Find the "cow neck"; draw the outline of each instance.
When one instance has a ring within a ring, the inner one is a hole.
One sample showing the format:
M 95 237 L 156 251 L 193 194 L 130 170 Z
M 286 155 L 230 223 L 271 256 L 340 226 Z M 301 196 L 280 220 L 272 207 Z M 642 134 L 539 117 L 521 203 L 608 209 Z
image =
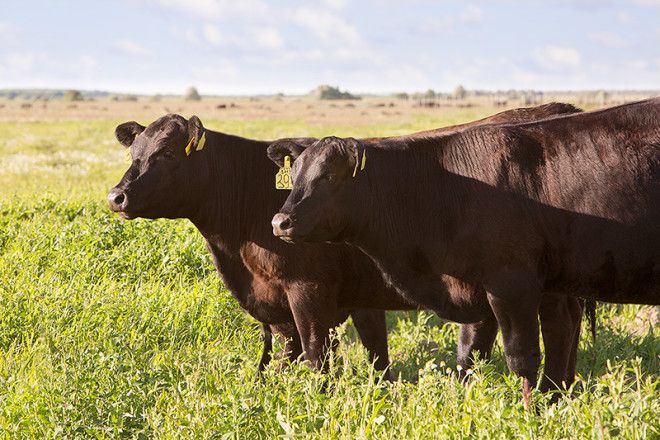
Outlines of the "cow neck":
M 205 162 L 208 167 L 208 173 L 211 177 L 205 190 L 206 198 L 200 210 L 190 219 L 205 238 L 214 260 L 215 265 L 226 286 L 244 309 L 252 311 L 254 298 L 252 294 L 252 274 L 243 262 L 241 255 L 241 246 L 261 230 L 261 235 L 270 232 L 268 210 L 276 211 L 276 207 L 269 206 L 269 191 L 274 185 L 275 167 L 267 157 L 266 150 L 269 143 L 248 139 L 207 130 L 207 143 L 204 150 L 208 156 Z M 278 200 L 270 200 L 270 204 L 277 204 Z
M 388 142 L 368 149 L 367 170 L 355 191 L 355 205 L 357 222 L 349 227 L 352 233 L 347 240 L 369 255 L 394 288 L 407 300 L 433 309 L 445 318 L 461 322 L 484 319 L 488 312 L 479 306 L 467 312 L 452 297 L 443 278 L 444 274 L 452 275 L 453 263 L 446 257 L 456 224 L 463 221 L 456 205 L 460 203 L 462 188 L 455 188 L 454 183 L 443 169 L 441 153 L 446 140 L 436 137 L 422 140 L 407 140 L 393 144 Z M 419 302 L 415 292 L 421 292 L 425 301 Z
M 277 209 L 273 207 L 278 201 L 273 199 L 275 167 L 265 154 L 269 142 L 253 140 L 217 132 L 208 132 L 207 148 L 209 153 L 208 161 L 210 180 L 205 203 L 192 221 L 207 239 L 212 236 L 224 246 L 236 250 L 247 240 L 254 237 L 256 231 L 267 231 L 270 220 L 269 212 Z
M 419 232 L 433 230 L 434 234 L 439 235 L 437 242 L 445 242 L 442 236 L 449 232 L 449 223 L 454 222 L 446 212 L 439 214 L 440 208 L 450 202 L 443 195 L 445 191 L 452 192 L 449 188 L 440 188 L 446 185 L 438 158 L 438 144 L 442 143 L 440 136 L 424 138 L 391 141 L 370 145 L 367 151 L 367 165 L 356 183 L 355 199 L 351 206 L 355 213 L 351 217 L 354 223 L 349 226 L 346 236 L 348 242 L 356 245 L 368 254 L 382 266 L 396 265 L 401 261 L 400 256 L 394 254 L 393 250 L 404 252 L 416 246 L 422 246 L 426 240 Z M 439 212 L 432 215 L 432 220 L 428 217 L 434 212 Z M 442 248 L 435 251 L 442 252 Z

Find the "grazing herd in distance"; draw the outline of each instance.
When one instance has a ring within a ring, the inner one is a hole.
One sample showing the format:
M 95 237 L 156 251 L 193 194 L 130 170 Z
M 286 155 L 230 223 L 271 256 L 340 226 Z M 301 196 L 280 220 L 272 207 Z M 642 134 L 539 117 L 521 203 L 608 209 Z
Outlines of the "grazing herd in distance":
M 660 304 L 660 97 L 602 110 L 584 113 L 571 105 L 555 103 L 506 111 L 471 123 L 389 138 L 289 138 L 267 143 L 205 129 L 199 118 L 167 114 L 146 127 L 134 121 L 117 126 L 116 139 L 131 151 L 131 166 L 108 195 L 109 207 L 124 218 L 188 218 L 204 237 L 219 275 L 240 306 L 262 324 L 263 350 L 258 369 L 263 370 L 271 359 L 273 335 L 281 339 L 284 349 L 278 356 L 291 360 L 302 357 L 315 368 L 324 369 L 327 350 L 334 350 L 329 331 L 350 316 L 375 368 L 390 378 L 385 310 L 429 309 L 446 319 L 460 323 L 457 363 L 467 371 L 475 356 L 488 359 L 499 327 L 502 332 L 507 366 L 522 378 L 525 405 L 538 379 L 540 360 L 539 338 L 543 338 L 546 359 L 540 390 L 563 389 L 573 382 L 584 298 L 615 303 Z M 275 189 L 275 175 L 286 160 L 292 162 L 293 190 Z

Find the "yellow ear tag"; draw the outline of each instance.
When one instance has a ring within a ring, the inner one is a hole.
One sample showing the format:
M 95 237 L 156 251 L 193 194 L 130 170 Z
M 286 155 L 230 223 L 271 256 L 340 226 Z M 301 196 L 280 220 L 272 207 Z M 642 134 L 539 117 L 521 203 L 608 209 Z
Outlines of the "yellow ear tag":
M 125 160 L 129 163 L 133 162 L 132 161 L 132 157 L 131 152 L 129 148 L 128 147 L 125 151 Z
M 360 170 L 364 170 L 364 169 L 366 165 L 366 150 L 363 150 L 361 160 L 359 163 L 357 160 L 354 168 L 353 177 L 357 177 L 356 176 L 358 169 L 358 165 Z
M 276 175 L 275 181 L 275 185 L 276 189 L 281 190 L 292 190 L 291 167 L 291 162 L 289 156 L 284 156 L 284 165 L 280 169 Z
M 195 137 L 193 137 L 185 148 L 185 152 L 186 156 L 190 155 L 190 154 L 192 150 L 192 146 L 195 140 Z
M 201 137 L 199 142 L 196 147 L 195 151 L 200 151 L 204 148 L 206 140 L 205 132 L 204 132 Z

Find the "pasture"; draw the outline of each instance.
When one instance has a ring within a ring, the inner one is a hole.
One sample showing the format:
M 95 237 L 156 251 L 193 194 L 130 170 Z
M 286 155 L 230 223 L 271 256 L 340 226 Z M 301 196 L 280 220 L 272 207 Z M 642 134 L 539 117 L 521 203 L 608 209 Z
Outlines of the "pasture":
M 478 364 L 463 384 L 458 381 L 455 361 L 457 326 L 424 312 L 388 312 L 390 353 L 399 382 L 388 383 L 377 380 L 350 322 L 337 330 L 340 346 L 327 377 L 297 364 L 282 372 L 274 362 L 260 381 L 256 369 L 261 347 L 258 324 L 243 312 L 218 279 L 201 237 L 187 220 L 122 220 L 107 209 L 106 195 L 128 166 L 123 149 L 114 138 L 114 126 L 130 119 L 146 124 L 168 110 L 188 116 L 198 114 L 208 129 L 261 139 L 295 136 L 381 136 L 407 133 L 474 120 L 500 110 L 488 105 L 420 109 L 396 100 L 371 98 L 356 102 L 323 102 L 295 98 L 253 100 L 220 98 L 193 103 L 172 100 L 128 102 L 37 103 L 29 107 L 6 101 L 0 111 L 0 436 L 7 438 L 343 438 L 660 438 L 660 341 L 657 334 L 658 311 L 650 307 L 602 305 L 597 309 L 598 333 L 594 343 L 584 322 L 578 358 L 578 379 L 566 398 L 551 406 L 546 395 L 534 394 L 536 412 L 525 411 L 520 397 L 520 380 L 507 371 L 499 341 L 492 362 Z

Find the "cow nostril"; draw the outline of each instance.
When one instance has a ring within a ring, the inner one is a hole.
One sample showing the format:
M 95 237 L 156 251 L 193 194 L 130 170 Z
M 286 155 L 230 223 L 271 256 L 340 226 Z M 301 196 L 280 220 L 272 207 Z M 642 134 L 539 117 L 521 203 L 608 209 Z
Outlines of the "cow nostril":
M 273 217 L 272 224 L 275 230 L 283 231 L 289 229 L 291 226 L 291 220 L 289 216 L 284 214 L 278 213 Z
M 289 217 L 284 218 L 279 224 L 280 229 L 284 230 L 289 229 L 291 225 L 291 221 Z
M 126 208 L 127 200 L 126 194 L 122 191 L 118 190 L 112 190 L 108 195 L 108 202 L 109 206 L 113 211 L 118 212 L 123 210 Z

